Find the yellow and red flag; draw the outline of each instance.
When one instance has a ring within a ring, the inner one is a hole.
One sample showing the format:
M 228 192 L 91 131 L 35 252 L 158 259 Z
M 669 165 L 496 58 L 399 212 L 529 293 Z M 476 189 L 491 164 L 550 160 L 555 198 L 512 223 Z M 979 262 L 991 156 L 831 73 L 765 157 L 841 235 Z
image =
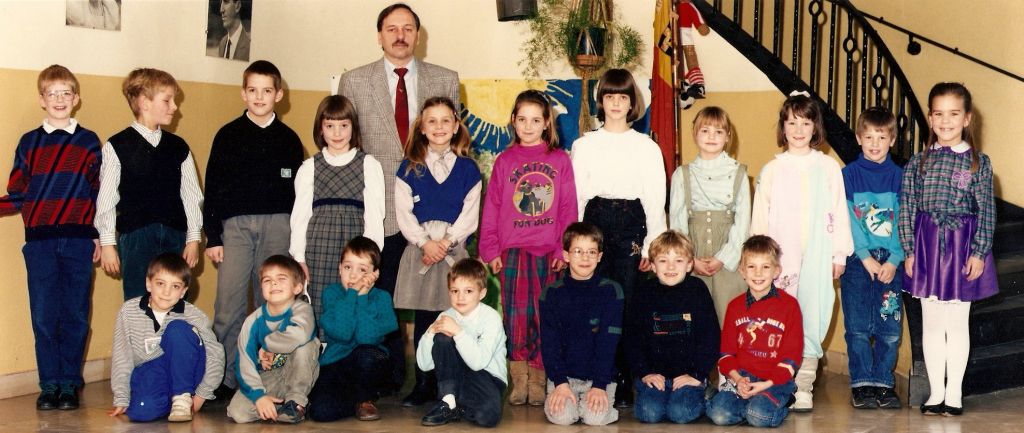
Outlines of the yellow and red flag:
M 674 84 L 674 49 L 673 12 L 674 0 L 658 0 L 656 4 L 654 22 L 654 33 L 655 37 L 652 82 L 651 86 L 650 125 L 653 138 L 658 144 L 661 149 L 665 163 L 666 179 L 670 180 L 676 166 L 677 143 L 676 128 L 676 116 Z

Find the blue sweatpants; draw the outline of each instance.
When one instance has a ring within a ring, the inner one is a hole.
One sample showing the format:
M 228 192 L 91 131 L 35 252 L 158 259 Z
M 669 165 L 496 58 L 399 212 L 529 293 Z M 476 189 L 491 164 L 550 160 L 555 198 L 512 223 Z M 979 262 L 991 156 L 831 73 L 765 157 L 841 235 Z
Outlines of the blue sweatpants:
M 166 324 L 160 344 L 163 354 L 159 357 L 137 366 L 133 371 L 130 382 L 131 389 L 130 402 L 126 414 L 131 421 L 146 422 L 167 417 L 170 412 L 172 396 L 184 393 L 193 393 L 201 382 L 205 373 L 206 355 L 206 348 L 198 333 L 192 325 L 183 320 L 174 320 Z

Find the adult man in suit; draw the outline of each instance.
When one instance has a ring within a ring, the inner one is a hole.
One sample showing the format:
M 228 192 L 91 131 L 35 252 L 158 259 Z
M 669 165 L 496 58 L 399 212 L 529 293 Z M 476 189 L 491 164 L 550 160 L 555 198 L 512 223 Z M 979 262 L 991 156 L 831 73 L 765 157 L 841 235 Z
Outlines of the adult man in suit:
M 220 12 L 223 25 L 226 31 L 226 35 L 219 41 L 218 53 L 219 57 L 230 59 L 248 61 L 249 55 L 250 36 L 242 24 L 241 15 L 243 4 L 243 0 L 220 0 Z
M 459 105 L 459 78 L 455 71 L 421 61 L 413 56 L 419 37 L 420 21 L 418 15 L 405 3 L 395 3 L 383 9 L 377 19 L 378 41 L 383 51 L 383 58 L 345 73 L 341 77 L 338 93 L 352 100 L 357 112 L 363 148 L 381 163 L 385 178 L 386 211 L 385 222 L 385 238 L 377 287 L 393 294 L 399 263 L 407 242 L 399 231 L 395 216 L 394 201 L 395 175 L 404 156 L 405 143 L 408 136 L 418 132 L 409 130 L 423 102 L 430 97 L 446 96 Z M 402 401 L 405 406 L 418 406 L 437 397 L 431 377 L 417 369 L 416 388 Z M 396 365 L 396 382 L 401 383 L 404 370 L 403 345 L 389 345 Z

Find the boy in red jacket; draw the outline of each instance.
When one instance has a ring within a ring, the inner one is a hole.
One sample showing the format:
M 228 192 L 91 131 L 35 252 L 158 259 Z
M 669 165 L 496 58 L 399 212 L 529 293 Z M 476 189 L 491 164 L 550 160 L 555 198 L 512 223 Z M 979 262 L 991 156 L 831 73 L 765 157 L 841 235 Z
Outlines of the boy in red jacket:
M 723 326 L 719 364 L 719 372 L 728 378 L 726 385 L 708 404 L 707 414 L 716 425 L 736 425 L 744 421 L 755 427 L 778 427 L 788 414 L 788 403 L 795 390 L 794 374 L 798 370 L 803 351 L 803 333 L 801 313 L 796 299 L 773 286 L 773 280 L 780 275 L 779 259 L 781 252 L 777 243 L 768 236 L 759 235 L 750 237 L 743 245 L 739 270 L 749 287 L 748 292 L 733 299 L 728 305 Z

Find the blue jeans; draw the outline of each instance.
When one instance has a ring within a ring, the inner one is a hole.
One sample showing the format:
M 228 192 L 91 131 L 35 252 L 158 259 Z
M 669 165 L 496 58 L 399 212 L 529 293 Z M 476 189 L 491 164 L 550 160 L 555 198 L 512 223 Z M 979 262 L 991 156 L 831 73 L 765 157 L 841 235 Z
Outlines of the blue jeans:
M 165 417 L 170 413 L 171 400 L 173 396 L 185 393 L 193 394 L 204 377 L 206 365 L 206 348 L 202 340 L 191 324 L 184 320 L 172 320 L 166 324 L 160 343 L 163 354 L 159 357 L 134 367 L 130 381 L 131 392 L 129 405 L 126 414 L 131 421 L 146 422 Z
M 83 384 L 82 369 L 85 345 L 89 329 L 90 298 L 93 269 L 92 257 L 96 244 L 90 239 L 64 238 L 27 241 L 23 248 L 26 265 L 32 327 L 35 339 L 35 351 L 40 385 L 67 385 L 79 386 Z
M 777 427 L 783 422 L 789 412 L 788 403 L 796 388 L 795 382 L 791 380 L 786 383 L 775 385 L 758 394 L 746 399 L 741 398 L 734 390 L 724 390 L 715 395 L 708 403 L 707 414 L 716 425 L 734 425 L 745 421 L 753 427 Z M 755 383 L 763 380 L 741 370 L 741 375 L 748 377 Z
M 852 387 L 869 386 L 894 387 L 893 371 L 897 359 L 902 330 L 902 311 L 900 295 L 903 277 L 902 267 L 897 267 L 896 275 L 888 285 L 876 280 L 872 281 L 860 259 L 853 255 L 848 258 L 846 269 L 840 280 L 841 284 L 841 303 L 844 316 L 845 334 L 848 349 L 849 369 Z M 888 252 L 884 250 L 873 250 L 871 254 L 883 264 L 888 257 Z
M 637 392 L 634 414 L 638 421 L 645 423 L 657 423 L 662 421 L 666 418 L 675 423 L 688 423 L 700 417 L 705 411 L 705 386 L 685 386 L 673 391 L 672 386 L 673 378 L 665 378 L 665 391 L 660 391 L 643 383 L 641 380 L 637 379 L 634 386 Z
M 185 233 L 158 223 L 154 223 L 119 236 L 118 242 L 124 297 L 124 301 L 144 295 L 147 291 L 145 283 L 149 262 L 158 255 L 167 252 L 182 253 L 185 242 Z

